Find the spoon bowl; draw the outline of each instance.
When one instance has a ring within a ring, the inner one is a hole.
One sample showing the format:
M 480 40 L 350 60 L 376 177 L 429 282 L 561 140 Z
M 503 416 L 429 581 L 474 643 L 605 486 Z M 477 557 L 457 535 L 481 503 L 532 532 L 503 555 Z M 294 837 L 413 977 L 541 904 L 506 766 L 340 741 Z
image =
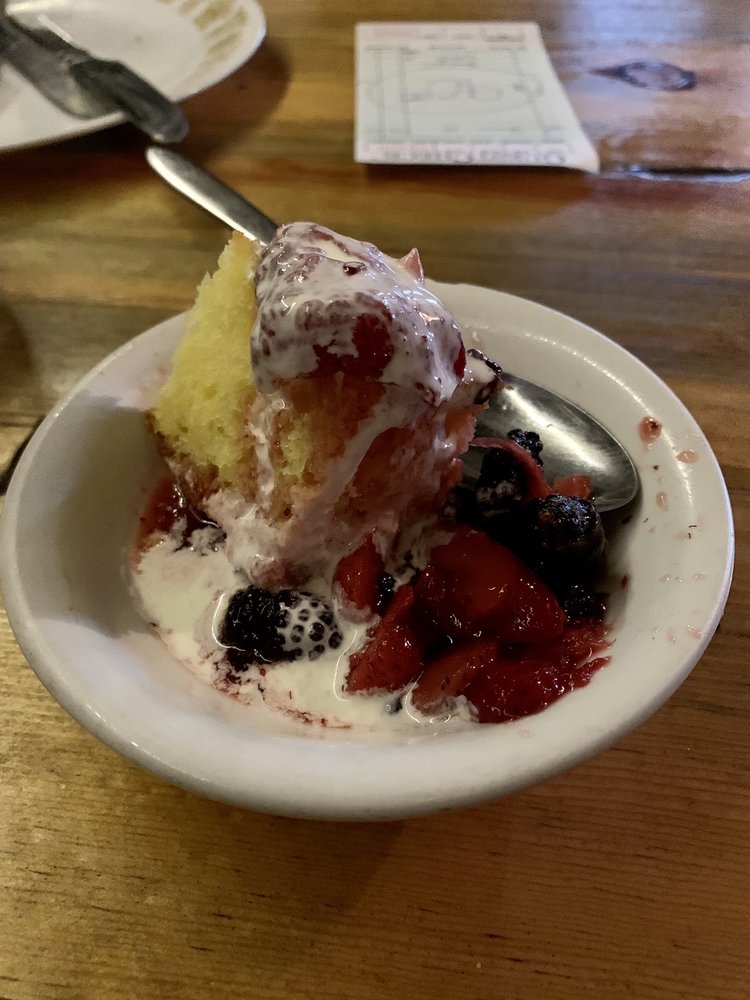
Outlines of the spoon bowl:
M 481 414 L 477 427 L 477 437 L 505 437 L 514 427 L 540 434 L 544 446 L 542 454 L 546 478 L 550 482 L 573 474 L 588 476 L 591 481 L 595 507 L 602 513 L 615 510 L 630 503 L 639 491 L 639 477 L 630 456 L 613 435 L 591 415 L 570 401 L 543 387 L 518 376 L 503 372 L 504 387 L 494 398 L 488 409 Z M 463 459 L 466 479 L 477 479 L 482 455 L 474 448 Z

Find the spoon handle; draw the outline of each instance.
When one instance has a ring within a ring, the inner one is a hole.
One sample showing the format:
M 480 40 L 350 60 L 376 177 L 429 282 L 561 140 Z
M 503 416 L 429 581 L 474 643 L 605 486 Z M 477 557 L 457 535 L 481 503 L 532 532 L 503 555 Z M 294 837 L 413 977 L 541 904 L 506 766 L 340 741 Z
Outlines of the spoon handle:
M 151 146 L 146 151 L 147 162 L 165 181 L 182 194 L 231 227 L 262 243 L 269 243 L 277 228 L 277 224 L 230 187 L 174 150 Z

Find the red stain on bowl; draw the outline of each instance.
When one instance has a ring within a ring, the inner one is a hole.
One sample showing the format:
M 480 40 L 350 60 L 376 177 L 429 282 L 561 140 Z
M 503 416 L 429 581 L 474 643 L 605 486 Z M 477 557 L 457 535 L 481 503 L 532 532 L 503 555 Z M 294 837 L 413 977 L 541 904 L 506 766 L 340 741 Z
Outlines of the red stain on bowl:
M 647 445 L 651 445 L 661 434 L 662 430 L 662 423 L 651 416 L 646 416 L 640 422 L 638 427 L 640 437 Z
M 693 464 L 698 461 L 698 453 L 691 449 L 685 449 L 677 454 L 678 461 L 689 464 Z
M 656 503 L 659 508 L 665 511 L 669 511 L 669 503 L 667 494 L 663 491 L 659 491 L 656 495 Z

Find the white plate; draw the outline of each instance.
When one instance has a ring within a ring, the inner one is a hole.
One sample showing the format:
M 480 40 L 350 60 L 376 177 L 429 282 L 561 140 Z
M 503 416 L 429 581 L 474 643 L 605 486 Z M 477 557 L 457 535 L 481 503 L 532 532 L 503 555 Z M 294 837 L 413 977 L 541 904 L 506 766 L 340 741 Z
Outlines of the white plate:
M 213 85 L 228 76 L 254 54 L 265 36 L 265 17 L 256 0 L 130 0 L 19 0 L 7 4 L 8 12 L 17 15 L 44 14 L 69 33 L 75 42 L 98 57 L 121 60 L 173 100 L 180 101 Z M 119 113 L 91 119 L 78 119 L 56 108 L 11 67 L 0 60 L 0 151 L 46 143 L 89 133 L 123 121 Z
M 292 815 L 355 819 L 414 815 L 503 795 L 554 774 L 608 746 L 660 707 L 698 661 L 722 615 L 734 563 L 731 513 L 722 475 L 704 435 L 680 402 L 650 370 L 610 340 L 574 320 L 523 299 L 471 286 L 433 285 L 466 331 L 477 334 L 484 349 L 513 371 L 556 389 L 594 414 L 624 442 L 639 468 L 644 490 L 629 522 L 618 526 L 610 556 L 617 578 L 629 577 L 611 598 L 614 643 L 611 663 L 596 673 L 588 687 L 571 693 L 538 715 L 503 725 L 477 725 L 468 731 L 406 740 L 403 733 L 375 741 L 355 733 L 346 741 L 327 730 L 290 729 L 264 708 L 248 709 L 201 683 L 171 657 L 138 616 L 127 583 L 127 557 L 138 515 L 161 467 L 143 419 L 143 406 L 163 375 L 185 325 L 179 316 L 141 335 L 103 362 L 50 414 L 29 445 L 12 480 L 0 529 L 0 576 L 9 619 L 24 653 L 46 687 L 77 720 L 117 751 L 167 779 L 208 795 L 252 808 Z M 641 441 L 637 427 L 646 414 L 663 422 L 663 433 L 649 448 Z M 681 460 L 688 449 L 697 461 Z

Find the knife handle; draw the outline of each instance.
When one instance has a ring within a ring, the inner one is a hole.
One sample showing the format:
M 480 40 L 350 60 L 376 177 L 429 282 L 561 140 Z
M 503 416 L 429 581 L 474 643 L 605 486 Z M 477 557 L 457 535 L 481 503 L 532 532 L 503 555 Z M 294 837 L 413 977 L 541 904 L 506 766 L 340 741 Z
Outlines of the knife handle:
M 178 142 L 188 134 L 188 123 L 180 108 L 145 81 L 118 61 L 89 58 L 71 64 L 70 73 L 79 85 L 120 112 L 131 122 L 157 142 Z

